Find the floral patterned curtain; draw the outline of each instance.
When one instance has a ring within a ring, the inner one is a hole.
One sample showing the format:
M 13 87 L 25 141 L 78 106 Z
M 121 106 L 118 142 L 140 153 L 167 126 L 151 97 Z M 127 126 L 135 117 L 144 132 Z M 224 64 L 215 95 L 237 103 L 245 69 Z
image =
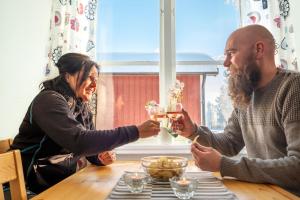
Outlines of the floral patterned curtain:
M 62 55 L 69 52 L 74 52 L 81 53 L 85 54 L 89 56 L 93 59 L 95 58 L 95 36 L 96 16 L 97 0 L 53 0 L 52 5 L 51 17 L 50 22 L 50 34 L 48 46 L 48 61 L 45 72 L 46 77 L 53 77 L 58 75 L 58 71 L 55 64 Z M 90 101 L 91 108 L 95 115 L 96 107 L 96 96 L 94 96 L 91 103 Z
M 95 56 L 95 31 L 96 19 L 96 6 L 97 0 L 53 0 L 52 7 L 50 23 L 50 32 L 48 54 L 48 58 L 49 58 L 45 73 L 46 76 L 52 75 L 57 75 L 58 71 L 54 66 L 60 56 L 68 52 L 76 52 L 86 54 L 94 58 Z
M 276 64 L 283 68 L 294 70 L 299 70 L 297 64 L 297 59 L 295 49 L 295 37 L 293 25 L 289 20 L 290 12 L 292 11 L 297 12 L 291 8 L 288 0 L 240 0 L 241 20 L 242 26 L 253 24 L 259 24 L 264 26 L 270 30 L 274 37 L 276 44 Z

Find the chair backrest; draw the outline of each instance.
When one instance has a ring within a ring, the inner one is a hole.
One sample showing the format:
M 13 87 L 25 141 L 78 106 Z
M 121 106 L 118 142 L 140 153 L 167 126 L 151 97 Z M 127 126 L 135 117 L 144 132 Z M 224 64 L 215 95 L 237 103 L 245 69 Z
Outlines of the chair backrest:
M 26 200 L 27 198 L 25 184 L 22 166 L 21 155 L 19 150 L 14 150 L 5 153 L 1 153 L 0 156 L 0 181 L 1 185 L 0 190 L 0 199 L 4 199 L 4 196 L 2 184 L 5 183 L 9 182 L 10 187 L 11 199 L 14 200 Z
M 6 151 L 10 149 L 10 145 L 11 145 L 13 140 L 11 139 L 3 139 L 5 140 L 0 140 L 0 153 L 8 152 Z

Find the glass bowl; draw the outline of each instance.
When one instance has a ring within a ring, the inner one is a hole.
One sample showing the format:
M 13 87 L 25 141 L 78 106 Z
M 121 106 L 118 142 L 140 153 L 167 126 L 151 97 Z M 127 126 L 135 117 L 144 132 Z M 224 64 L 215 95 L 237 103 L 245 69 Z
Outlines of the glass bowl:
M 169 181 L 170 178 L 175 177 L 180 177 L 184 173 L 186 168 L 188 164 L 188 159 L 183 157 L 173 156 L 147 156 L 149 157 L 144 157 L 141 159 L 141 163 L 144 170 L 153 180 L 158 181 Z

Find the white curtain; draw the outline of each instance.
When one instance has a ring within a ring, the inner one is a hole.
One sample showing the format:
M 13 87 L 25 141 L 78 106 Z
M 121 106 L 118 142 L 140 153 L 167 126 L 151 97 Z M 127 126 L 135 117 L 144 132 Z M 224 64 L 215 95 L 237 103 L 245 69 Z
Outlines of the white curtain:
M 97 0 L 53 0 L 52 7 L 50 23 L 50 33 L 48 51 L 48 62 L 46 66 L 45 74 L 47 77 L 51 76 L 55 76 L 58 74 L 58 70 L 56 69 L 55 64 L 60 57 L 62 55 L 69 52 L 74 52 L 86 54 L 92 58 L 95 58 L 95 36 L 96 16 Z
M 295 49 L 295 37 L 293 25 L 290 21 L 289 17 L 292 9 L 291 8 L 288 0 L 240 0 L 241 20 L 242 26 L 253 24 L 259 24 L 265 26 L 273 34 L 276 44 L 276 64 L 280 67 L 293 70 L 299 70 L 297 64 L 297 59 Z

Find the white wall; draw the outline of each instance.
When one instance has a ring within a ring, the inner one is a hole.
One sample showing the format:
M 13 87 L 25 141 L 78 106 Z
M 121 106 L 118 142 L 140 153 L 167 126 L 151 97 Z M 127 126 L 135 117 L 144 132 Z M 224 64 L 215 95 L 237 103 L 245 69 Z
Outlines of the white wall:
M 17 134 L 19 126 L 32 99 L 39 91 L 38 86 L 43 79 L 44 68 L 46 61 L 46 47 L 48 36 L 50 20 L 51 0 L 14 0 L 4 1 L 0 1 L 0 96 L 0 139 L 9 137 L 13 137 Z

